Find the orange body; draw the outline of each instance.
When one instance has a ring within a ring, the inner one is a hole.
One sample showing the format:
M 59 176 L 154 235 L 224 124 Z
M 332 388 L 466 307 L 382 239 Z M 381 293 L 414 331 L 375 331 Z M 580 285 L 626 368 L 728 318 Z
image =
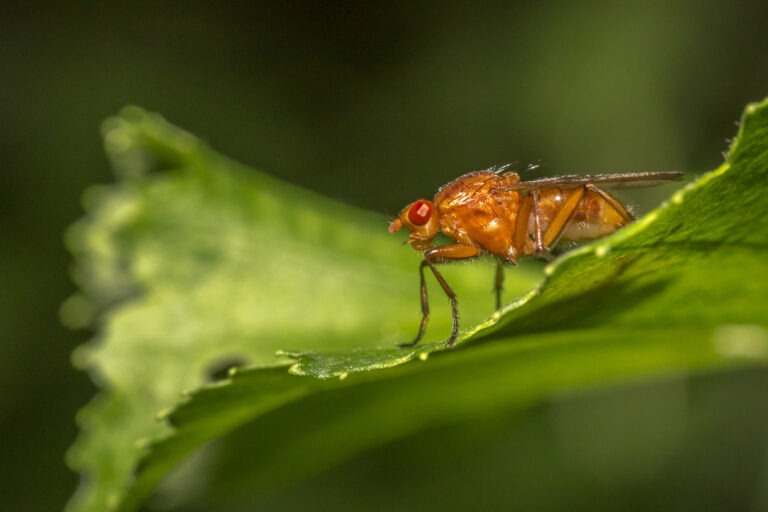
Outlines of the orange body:
M 424 334 L 429 314 L 424 268 L 428 266 L 451 301 L 453 317 L 453 330 L 447 346 L 452 346 L 458 334 L 459 319 L 456 296 L 435 265 L 477 257 L 485 252 L 495 255 L 499 262 L 496 275 L 496 308 L 501 306 L 502 262 L 514 263 L 522 256 L 548 257 L 550 248 L 560 240 L 575 242 L 600 238 L 631 222 L 634 218 L 627 208 L 597 185 L 617 187 L 651 186 L 681 179 L 683 174 L 675 172 L 651 172 L 586 176 L 562 176 L 522 182 L 518 174 L 501 168 L 467 173 L 442 187 L 432 200 L 420 199 L 408 205 L 388 227 L 392 233 L 406 226 L 410 232 L 408 242 L 414 249 L 425 254 L 420 266 L 422 321 L 416 340 L 403 346 L 410 346 L 418 342 Z M 440 246 L 433 246 L 433 239 L 440 231 L 456 242 Z
M 441 231 L 461 244 L 472 245 L 499 256 L 508 261 L 517 261 L 519 250 L 514 245 L 514 237 L 517 217 L 521 202 L 521 194 L 513 190 L 501 190 L 501 187 L 509 187 L 521 181 L 515 172 L 501 175 L 488 171 L 479 171 L 464 175 L 441 188 L 433 199 L 437 210 Z
M 617 208 L 618 201 L 606 199 L 607 193 L 587 190 L 582 194 L 553 240 L 536 248 L 536 232 L 545 233 L 573 193 L 580 193 L 583 185 L 568 188 L 564 186 L 547 188 L 536 191 L 539 216 L 534 216 L 533 201 L 524 199 L 534 191 L 516 188 L 520 183 L 520 176 L 513 172 L 500 173 L 488 170 L 468 173 L 443 186 L 434 197 L 436 228 L 460 244 L 474 247 L 497 256 L 507 262 L 515 262 L 522 256 L 537 255 L 558 240 L 573 241 L 592 240 L 609 234 L 633 218 L 624 207 Z M 437 233 L 428 232 L 426 237 L 421 235 L 419 227 L 409 221 L 407 207 L 389 228 L 394 232 L 404 223 L 412 232 L 410 243 L 418 250 L 426 250 L 433 246 L 430 241 Z

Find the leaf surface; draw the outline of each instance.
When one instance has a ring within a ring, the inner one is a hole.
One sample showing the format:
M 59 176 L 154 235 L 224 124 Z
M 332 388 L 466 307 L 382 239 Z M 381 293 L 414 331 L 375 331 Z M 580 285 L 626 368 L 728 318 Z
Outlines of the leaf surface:
M 82 264 L 81 281 L 90 310 L 103 312 L 102 340 L 78 357 L 107 389 L 82 414 L 83 433 L 72 453 L 72 465 L 92 474 L 114 476 L 85 489 L 73 508 L 103 503 L 125 510 L 135 509 L 170 469 L 203 444 L 245 425 L 254 444 L 246 472 L 256 494 L 318 472 L 367 450 L 447 424 L 506 414 L 565 392 L 672 373 L 764 365 L 768 359 L 768 271 L 764 262 L 768 241 L 768 179 L 768 102 L 747 107 L 738 135 L 723 166 L 676 193 L 666 204 L 614 235 L 564 255 L 548 267 L 543 283 L 486 320 L 492 271 L 486 264 L 453 268 L 448 280 L 459 289 L 464 326 L 476 325 L 463 333 L 456 350 L 446 351 L 438 337 L 448 331 L 447 315 L 433 314 L 430 340 L 410 351 L 391 347 L 411 334 L 417 320 L 417 258 L 377 230 L 386 225 L 371 216 L 244 170 L 153 116 L 132 109 L 108 125 L 106 138 L 124 139 L 124 150 L 110 149 L 123 180 L 97 196 L 96 206 L 71 237 Z M 221 382 L 203 385 L 214 362 L 234 358 L 255 366 L 237 371 Z M 533 281 L 523 270 L 509 296 L 522 294 Z M 148 421 L 154 412 L 165 407 L 168 423 Z M 433 311 L 446 311 L 446 303 L 433 292 Z M 147 175 L 147 162 L 173 170 Z M 175 406 L 175 396 L 182 388 L 195 390 Z M 146 440 L 138 450 L 130 449 L 139 437 Z
M 67 233 L 67 242 L 76 259 L 75 277 L 82 291 L 63 305 L 62 316 L 72 326 L 93 325 L 99 334 L 75 353 L 75 363 L 89 372 L 103 391 L 77 416 L 82 432 L 68 456 L 69 464 L 83 474 L 82 487 L 70 505 L 71 510 L 106 510 L 120 506 L 138 461 L 148 444 L 171 433 L 167 424 L 157 420 L 158 413 L 178 403 L 182 393 L 210 382 L 232 365 L 279 366 L 291 362 L 287 356 L 276 357 L 277 350 L 371 350 L 381 346 L 385 352 L 414 335 L 419 317 L 418 280 L 419 256 L 387 232 L 386 219 L 274 179 L 217 154 L 197 138 L 138 108 L 129 108 L 103 124 L 105 146 L 118 179 L 114 185 L 95 187 L 84 195 L 87 215 Z M 489 261 L 452 268 L 449 277 L 462 298 L 462 314 L 466 326 L 479 321 L 491 311 L 493 268 Z M 516 269 L 515 279 L 508 279 L 508 297 L 521 293 L 535 283 L 536 272 Z M 450 331 L 449 317 L 434 314 L 426 342 L 436 341 Z M 448 307 L 442 296 L 432 298 L 435 312 Z

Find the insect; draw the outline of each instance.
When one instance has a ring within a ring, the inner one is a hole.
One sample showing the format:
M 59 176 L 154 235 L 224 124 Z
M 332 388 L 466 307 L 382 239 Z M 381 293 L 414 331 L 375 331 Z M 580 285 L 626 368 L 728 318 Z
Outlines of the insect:
M 504 263 L 515 264 L 520 257 L 529 256 L 552 259 L 549 249 L 559 241 L 582 241 L 600 238 L 633 221 L 635 217 L 625 206 L 601 187 L 610 188 L 654 186 L 682 179 L 681 172 L 647 172 L 585 176 L 573 175 L 550 177 L 522 182 L 518 173 L 508 170 L 509 165 L 465 174 L 440 188 L 432 200 L 420 199 L 406 206 L 388 228 L 391 234 L 405 226 L 410 232 L 407 242 L 417 251 L 423 252 L 424 258 L 419 267 L 422 318 L 417 337 L 411 342 L 398 345 L 404 347 L 416 345 L 424 335 L 430 315 L 424 269 L 428 267 L 450 300 L 453 324 L 447 347 L 453 347 L 459 331 L 459 318 L 457 297 L 435 265 L 470 259 L 487 252 L 497 259 L 495 282 L 496 308 L 500 310 Z M 433 238 L 441 231 L 455 242 L 434 247 Z

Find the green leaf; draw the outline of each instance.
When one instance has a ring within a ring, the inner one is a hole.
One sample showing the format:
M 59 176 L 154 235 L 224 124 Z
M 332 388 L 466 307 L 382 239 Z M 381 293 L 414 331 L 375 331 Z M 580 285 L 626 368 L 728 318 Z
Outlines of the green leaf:
M 385 347 L 385 351 L 414 336 L 420 314 L 418 304 L 418 256 L 387 232 L 387 219 L 281 182 L 222 157 L 193 136 L 138 108 L 129 108 L 103 124 L 106 149 L 119 182 L 87 191 L 84 200 L 88 215 L 70 230 L 66 238 L 76 260 L 75 276 L 82 291 L 61 308 L 64 321 L 73 326 L 93 325 L 98 328 L 97 338 L 74 354 L 77 365 L 88 370 L 103 391 L 77 416 L 82 432 L 68 456 L 69 464 L 84 475 L 81 488 L 70 506 L 71 510 L 105 510 L 119 507 L 146 445 L 173 432 L 166 423 L 157 421 L 157 413 L 178 403 L 182 392 L 200 387 L 230 365 L 280 366 L 291 360 L 274 356 L 278 350 L 341 350 Z M 453 268 L 449 277 L 463 300 L 462 311 L 465 326 L 481 320 L 492 309 L 493 266 L 488 263 Z M 534 285 L 536 272 L 522 270 L 509 282 L 508 297 L 518 294 Z M 434 315 L 427 342 L 441 339 L 450 329 L 447 315 Z M 447 312 L 447 301 L 438 295 L 432 307 Z
M 674 195 L 668 203 L 612 236 L 564 255 L 546 269 L 546 279 L 534 290 L 484 321 L 492 271 L 484 265 L 455 267 L 448 280 L 459 289 L 464 326 L 476 325 L 462 334 L 457 350 L 446 351 L 433 333 L 448 333 L 447 315 L 433 314 L 432 339 L 413 350 L 393 350 L 392 343 L 408 338 L 418 320 L 415 294 L 417 258 L 377 231 L 374 217 L 245 171 L 154 117 L 132 109 L 108 125 L 107 138 L 123 139 L 125 151 L 110 151 L 124 181 L 101 195 L 87 220 L 76 230 L 88 310 L 103 311 L 105 339 L 79 359 L 102 378 L 107 391 L 84 411 L 82 435 L 71 456 L 72 464 L 97 478 L 71 508 L 82 509 L 107 504 L 127 511 L 136 508 L 170 469 L 201 445 L 246 424 L 249 445 L 254 443 L 246 475 L 254 496 L 319 471 L 371 449 L 442 426 L 506 415 L 564 392 L 672 372 L 765 365 L 768 360 L 768 272 L 764 263 L 768 239 L 766 191 L 768 163 L 768 102 L 748 107 L 725 165 Z M 213 361 L 234 356 L 261 367 L 238 370 L 222 382 L 200 386 Z M 147 411 L 173 405 L 178 390 L 198 388 L 165 415 L 174 429 L 148 421 Z M 344 284 L 319 281 L 321 301 L 304 300 L 308 284 L 331 275 Z M 262 250 L 260 229 L 279 239 L 281 251 Z M 342 327 L 333 317 L 341 311 L 339 304 L 352 304 L 354 313 Z M 143 167 L 149 161 L 173 171 L 147 175 Z M 302 259 L 302 265 L 279 263 L 275 252 Z M 251 323 L 243 302 L 250 308 L 269 310 Z M 433 311 L 446 311 L 447 304 L 433 293 Z M 294 361 L 268 359 L 275 348 Z M 251 292 L 253 282 L 265 286 L 267 297 Z M 294 207 L 307 210 L 289 224 Z M 139 437 L 147 440 L 138 451 L 130 448 Z M 302 223 L 313 214 L 315 219 L 310 229 Z M 517 283 L 531 284 L 524 271 Z M 268 328 L 274 316 L 279 328 Z

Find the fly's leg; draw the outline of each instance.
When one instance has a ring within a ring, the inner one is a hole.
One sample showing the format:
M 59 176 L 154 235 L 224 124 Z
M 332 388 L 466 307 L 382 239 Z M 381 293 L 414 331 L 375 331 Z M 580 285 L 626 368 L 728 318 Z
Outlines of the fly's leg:
M 453 324 L 451 335 L 447 342 L 447 347 L 452 347 L 458 335 L 459 325 L 459 319 L 457 299 L 455 294 L 442 275 L 436 268 L 436 264 L 446 263 L 475 257 L 480 254 L 480 249 L 474 246 L 459 244 L 453 244 L 429 249 L 424 254 L 425 258 L 420 265 L 420 290 L 422 310 L 422 319 L 419 331 L 416 337 L 412 342 L 398 345 L 402 347 L 410 347 L 416 345 L 422 338 L 425 332 L 429 316 L 429 310 L 428 299 L 424 274 L 424 267 L 429 267 L 436 279 L 451 302 Z
M 514 246 L 518 254 L 525 254 L 525 246 L 529 239 L 529 219 L 533 219 L 533 244 L 534 242 L 533 254 L 551 260 L 552 258 L 548 251 L 548 247 L 544 242 L 544 236 L 542 228 L 541 216 L 538 191 L 532 190 L 524 197 L 517 215 L 514 239 Z
M 585 186 L 574 190 L 553 218 L 543 235 L 542 248 L 547 250 L 558 239 L 586 191 L 589 186 Z
M 425 333 L 430 313 L 429 307 L 427 290 L 424 273 L 424 268 L 428 265 L 426 259 L 421 262 L 419 267 L 420 279 L 420 294 L 421 302 L 422 318 L 417 336 L 415 338 L 412 342 L 398 344 L 398 347 L 405 348 L 415 346 L 422 338 Z
M 543 244 L 544 248 L 550 247 L 559 237 L 582 198 L 588 193 L 597 195 L 607 203 L 628 223 L 634 220 L 634 216 L 617 200 L 607 193 L 598 187 L 592 184 L 588 184 L 578 189 L 574 190 L 557 213 L 548 227 L 543 238 Z
M 542 234 L 538 194 L 533 189 L 526 197 L 521 206 L 520 213 L 524 214 L 523 220 L 527 220 L 529 215 L 533 215 L 534 227 L 534 255 L 542 257 L 549 256 L 548 250 L 559 238 L 585 194 L 594 194 L 603 200 L 621 216 L 627 224 L 635 218 L 620 202 L 598 187 L 592 184 L 588 184 L 574 190 L 554 216 L 546 230 Z M 522 244 L 524 239 L 521 233 L 523 228 L 521 219 L 519 216 L 516 228 L 516 244 Z M 525 228 L 527 236 L 527 224 Z
M 526 253 L 524 251 L 526 242 L 528 239 L 528 221 L 531 213 L 533 201 L 533 191 L 524 197 L 518 210 L 515 225 L 515 230 L 513 244 L 517 255 L 522 255 Z
M 535 189 L 530 192 L 532 199 L 532 206 L 534 225 L 534 246 L 535 254 L 540 255 L 544 255 L 547 248 L 543 241 L 543 236 L 541 224 L 541 214 L 538 193 Z

